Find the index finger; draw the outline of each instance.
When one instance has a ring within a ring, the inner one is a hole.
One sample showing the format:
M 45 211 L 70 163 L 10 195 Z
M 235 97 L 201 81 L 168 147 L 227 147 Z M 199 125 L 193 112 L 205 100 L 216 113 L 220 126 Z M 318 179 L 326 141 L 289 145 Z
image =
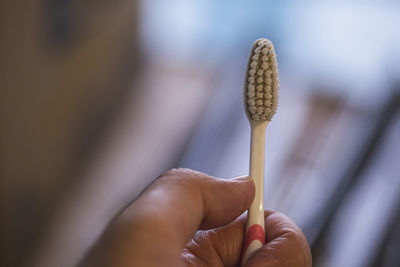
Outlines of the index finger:
M 292 220 L 282 213 L 270 210 L 265 210 L 265 228 L 267 241 L 265 245 L 256 252 L 253 256 L 249 258 L 245 265 L 247 267 L 274 267 L 278 266 L 283 267 L 289 267 L 293 266 L 300 267 L 312 267 L 312 259 L 310 250 L 306 238 L 301 230 Z

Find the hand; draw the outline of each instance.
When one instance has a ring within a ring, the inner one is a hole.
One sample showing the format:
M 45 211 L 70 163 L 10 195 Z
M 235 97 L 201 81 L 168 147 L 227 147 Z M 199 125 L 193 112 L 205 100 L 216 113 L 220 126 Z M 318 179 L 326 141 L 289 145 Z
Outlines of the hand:
M 226 180 L 213 178 L 201 173 L 185 169 L 175 169 L 165 173 L 143 192 L 140 197 L 121 213 L 110 225 L 83 262 L 83 266 L 138 266 L 142 267 L 151 266 L 239 266 L 239 262 L 246 219 L 244 212 L 251 204 L 255 191 L 254 184 L 245 177 Z M 293 267 L 311 267 L 311 254 L 305 237 L 301 230 L 287 217 L 279 212 L 271 211 L 265 211 L 265 228 L 267 235 L 266 244 L 247 261 L 246 267 L 266 266 Z

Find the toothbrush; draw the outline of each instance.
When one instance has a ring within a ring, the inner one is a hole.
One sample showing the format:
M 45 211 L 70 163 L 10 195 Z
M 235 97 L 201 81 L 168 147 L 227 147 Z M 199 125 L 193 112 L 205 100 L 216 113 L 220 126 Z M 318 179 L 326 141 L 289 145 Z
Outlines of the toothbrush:
M 263 201 L 264 181 L 264 163 L 265 141 L 266 127 L 271 120 L 277 109 L 279 85 L 278 72 L 275 52 L 272 43 L 266 39 L 262 38 L 255 41 L 252 48 L 247 68 L 244 92 L 244 101 L 245 111 L 251 126 L 250 174 L 249 177 L 254 181 L 256 189 L 254 200 L 248 211 L 248 219 L 243 242 L 242 255 L 242 266 L 260 248 L 265 244 L 264 213 Z

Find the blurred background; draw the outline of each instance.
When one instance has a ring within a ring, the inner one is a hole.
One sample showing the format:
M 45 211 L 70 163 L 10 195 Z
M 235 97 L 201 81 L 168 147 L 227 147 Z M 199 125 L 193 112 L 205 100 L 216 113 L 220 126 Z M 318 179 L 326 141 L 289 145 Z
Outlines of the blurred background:
M 74 266 L 120 208 L 130 202 L 159 174 L 172 167 L 192 168 L 219 177 L 231 177 L 248 173 L 250 128 L 243 110 L 242 95 L 244 74 L 251 45 L 257 38 L 266 37 L 274 43 L 279 65 L 281 86 L 279 108 L 268 128 L 266 140 L 265 207 L 279 210 L 289 215 L 304 230 L 312 249 L 314 266 L 388 267 L 400 265 L 400 55 L 400 4 L 396 1 L 260 1 L 195 1 L 173 0 L 112 1 L 38 0 L 27 3 L 5 0 L 0 5 L 0 46 L 1 118 L 0 125 L 2 193 L 2 266 Z

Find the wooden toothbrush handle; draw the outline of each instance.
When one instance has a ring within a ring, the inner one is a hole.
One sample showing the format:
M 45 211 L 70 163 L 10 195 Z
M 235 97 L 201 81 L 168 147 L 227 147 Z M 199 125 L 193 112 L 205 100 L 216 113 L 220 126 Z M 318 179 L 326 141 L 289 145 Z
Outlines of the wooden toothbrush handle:
M 265 144 L 265 138 L 267 122 L 251 122 L 251 140 L 250 163 L 250 178 L 254 181 L 256 190 L 254 199 L 248 211 L 248 218 L 245 235 L 244 236 L 242 254 L 242 265 L 246 262 L 248 258 L 252 256 L 257 250 L 265 244 L 264 215 L 264 205 L 263 207 L 264 199 L 264 166 Z

